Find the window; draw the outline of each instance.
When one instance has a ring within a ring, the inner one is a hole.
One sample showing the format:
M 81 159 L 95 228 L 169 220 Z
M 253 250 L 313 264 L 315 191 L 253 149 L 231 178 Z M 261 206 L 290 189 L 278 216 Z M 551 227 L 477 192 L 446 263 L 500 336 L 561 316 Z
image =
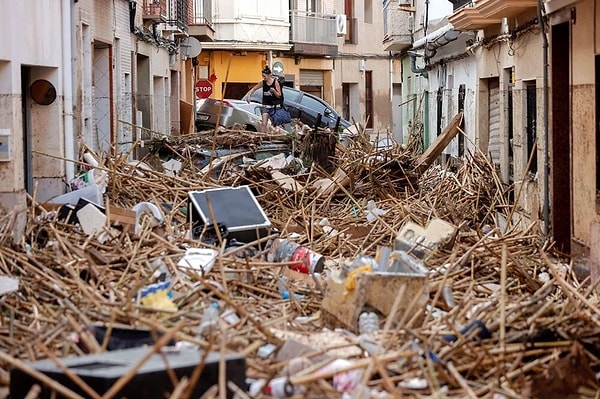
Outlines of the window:
M 537 172 L 537 147 L 536 143 L 537 133 L 536 134 L 537 111 L 536 88 L 535 81 L 526 83 L 526 123 L 527 145 L 527 152 L 529 164 L 528 172 L 535 173 Z
M 373 127 L 374 112 L 373 105 L 373 92 L 372 71 L 365 71 L 365 108 L 366 114 L 368 118 L 366 128 L 372 129 Z
M 345 43 L 350 44 L 357 44 L 357 34 L 356 19 L 354 18 L 354 14 L 353 10 L 354 10 L 353 0 L 344 0 L 344 12 L 346 16 L 346 26 L 347 28 L 345 38 Z
M 369 24 L 373 23 L 373 13 L 372 0 L 364 0 L 364 22 Z
M 304 95 L 301 100 L 301 104 L 305 106 L 310 109 L 318 110 L 321 114 L 325 115 L 325 109 L 327 109 L 327 107 L 325 106 L 318 100 L 317 99 L 307 95 Z
M 459 84 L 458 102 L 458 106 L 459 112 L 465 112 L 464 108 L 466 93 L 466 88 L 465 84 Z M 458 134 L 458 157 L 464 157 L 465 142 L 465 138 L 463 134 Z M 460 129 L 464 132 L 465 126 L 465 118 L 463 117 L 461 121 Z

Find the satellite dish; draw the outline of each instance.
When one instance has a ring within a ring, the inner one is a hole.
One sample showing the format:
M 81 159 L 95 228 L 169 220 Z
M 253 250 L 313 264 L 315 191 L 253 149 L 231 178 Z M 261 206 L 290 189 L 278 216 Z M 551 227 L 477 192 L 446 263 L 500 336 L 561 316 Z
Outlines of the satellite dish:
M 200 41 L 193 37 L 188 37 L 182 41 L 180 46 L 182 51 L 182 55 L 186 58 L 193 58 L 199 55 L 202 49 Z

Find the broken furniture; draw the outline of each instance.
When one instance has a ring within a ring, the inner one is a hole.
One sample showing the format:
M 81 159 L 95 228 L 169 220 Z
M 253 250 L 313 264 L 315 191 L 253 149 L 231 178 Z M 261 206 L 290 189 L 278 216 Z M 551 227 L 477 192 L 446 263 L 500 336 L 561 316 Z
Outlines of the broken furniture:
M 233 238 L 245 243 L 253 242 L 270 234 L 271 224 L 256 198 L 247 185 L 237 187 L 229 187 L 189 192 L 188 197 L 188 210 L 190 226 L 193 239 L 205 238 L 206 230 L 217 230 L 216 225 L 221 232 L 225 232 L 229 240 Z
M 413 222 L 408 222 L 404 224 L 398 233 L 394 242 L 394 250 L 399 251 L 404 251 L 420 259 L 424 259 L 431 252 L 439 248 L 449 248 L 453 245 L 457 230 L 455 226 L 439 218 L 435 218 L 430 220 L 425 227 Z

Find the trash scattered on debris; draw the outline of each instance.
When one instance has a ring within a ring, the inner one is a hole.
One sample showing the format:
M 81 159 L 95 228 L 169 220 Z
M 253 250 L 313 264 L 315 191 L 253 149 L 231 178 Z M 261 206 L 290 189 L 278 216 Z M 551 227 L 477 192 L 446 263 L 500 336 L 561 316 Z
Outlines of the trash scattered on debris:
M 462 397 L 552 397 L 551 393 L 595 395 L 598 371 L 598 299 L 587 278 L 579 279 L 571 263 L 552 250 L 552 243 L 539 236 L 536 222 L 514 212 L 505 186 L 483 154 L 469 154 L 448 170 L 433 164 L 443 143 L 425 154 L 413 153 L 416 144 L 376 146 L 366 137 L 356 136 L 344 147 L 324 131 L 310 137 L 316 149 L 290 143 L 299 134 L 228 132 L 162 138 L 144 148 L 151 152 L 143 161 L 130 161 L 127 154 L 87 155 L 81 171 L 95 181 L 43 204 L 30 200 L 26 235 L 15 244 L 9 234 L 0 235 L 0 270 L 11 279 L 3 292 L 0 343 L 0 382 L 14 398 L 26 397 L 34 383 L 58 396 L 82 388 L 56 364 L 57 358 L 88 385 L 90 373 L 106 373 L 112 368 L 122 382 L 106 377 L 106 386 L 89 397 L 117 394 L 135 398 L 144 386 L 131 378 L 147 378 L 146 367 L 156 367 L 165 389 L 149 384 L 153 391 L 143 397 L 169 396 L 177 399 L 187 384 L 203 387 L 191 396 L 246 395 L 286 397 L 290 395 L 325 398 Z M 289 150 L 260 158 L 255 152 L 274 139 Z M 123 366 L 108 367 L 123 347 L 134 349 Z M 237 154 L 207 174 L 198 171 L 225 154 Z M 95 182 L 98 170 L 106 173 L 106 191 Z M 456 117 L 443 140 L 459 131 Z M 178 365 L 190 356 L 190 366 Z

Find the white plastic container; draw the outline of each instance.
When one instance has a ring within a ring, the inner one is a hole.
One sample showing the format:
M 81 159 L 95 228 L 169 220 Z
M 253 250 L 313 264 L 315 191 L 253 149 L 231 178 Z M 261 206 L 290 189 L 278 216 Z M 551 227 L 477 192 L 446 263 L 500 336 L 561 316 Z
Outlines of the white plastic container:
M 182 268 L 190 268 L 196 270 L 204 275 L 208 273 L 212 270 L 214 263 L 218 253 L 216 250 L 208 248 L 188 248 L 185 254 L 179 261 L 177 265 Z
M 86 187 L 60 195 L 49 200 L 48 203 L 59 204 L 76 204 L 82 198 L 92 202 L 101 206 L 104 206 L 103 200 L 103 196 L 100 186 L 93 184 Z

